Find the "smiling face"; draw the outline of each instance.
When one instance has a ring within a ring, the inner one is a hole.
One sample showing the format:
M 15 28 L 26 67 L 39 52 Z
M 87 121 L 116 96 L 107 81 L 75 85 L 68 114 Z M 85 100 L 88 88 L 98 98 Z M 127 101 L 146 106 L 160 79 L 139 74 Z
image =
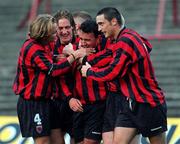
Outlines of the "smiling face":
M 113 38 L 114 36 L 114 29 L 112 28 L 114 28 L 111 22 L 106 19 L 105 18 L 103 13 L 102 15 L 98 15 L 96 18 L 96 22 L 98 25 L 98 30 L 102 32 L 103 34 L 104 32 L 105 37 L 108 38 Z
M 58 23 L 58 35 L 60 39 L 62 45 L 63 44 L 67 44 L 72 41 L 73 35 L 73 28 L 70 23 L 68 19 L 64 18 L 63 18 L 59 20 Z
M 97 38 L 94 37 L 96 36 L 92 33 L 86 33 L 81 30 L 79 32 L 80 43 L 79 41 L 81 47 L 84 48 L 95 48 L 97 43 Z

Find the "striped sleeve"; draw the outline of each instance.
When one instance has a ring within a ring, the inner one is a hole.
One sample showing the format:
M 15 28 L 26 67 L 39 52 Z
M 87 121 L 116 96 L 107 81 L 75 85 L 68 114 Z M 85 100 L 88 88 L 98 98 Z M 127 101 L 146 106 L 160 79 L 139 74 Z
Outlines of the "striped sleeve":
M 40 49 L 37 50 L 33 52 L 35 53 L 30 54 L 31 60 L 31 62 L 34 67 L 39 69 L 49 74 L 50 75 L 55 76 L 63 74 L 67 72 L 68 71 L 69 71 L 71 65 L 70 64 L 67 60 L 66 58 L 62 60 L 57 63 L 53 63 L 53 61 L 50 55 L 49 55 L 44 51 Z
M 112 56 L 112 51 L 109 49 L 105 49 L 101 51 L 100 51 L 95 54 L 90 55 L 84 58 L 83 60 L 83 64 L 85 64 L 87 61 L 91 66 L 100 67 L 107 65 L 110 61 Z
M 119 48 L 113 52 L 113 57 L 109 65 L 104 68 L 93 68 L 93 67 L 88 70 L 87 72 L 87 76 L 88 76 L 95 80 L 100 81 L 110 81 L 114 79 L 115 77 L 120 76 L 122 77 L 126 72 L 131 62 L 131 57 L 129 53 L 120 48 Z
M 113 57 L 109 65 L 103 68 L 90 68 L 87 72 L 87 76 L 89 76 L 93 79 L 99 81 L 110 81 L 117 77 L 123 77 L 128 69 L 129 69 L 131 65 L 137 62 L 138 60 L 143 59 L 144 59 L 145 55 L 145 53 L 143 49 L 143 45 L 135 41 L 133 35 L 131 34 L 124 34 L 118 41 L 118 42 L 111 47 L 112 53 L 113 53 Z M 139 51 L 139 47 L 141 47 L 141 52 Z

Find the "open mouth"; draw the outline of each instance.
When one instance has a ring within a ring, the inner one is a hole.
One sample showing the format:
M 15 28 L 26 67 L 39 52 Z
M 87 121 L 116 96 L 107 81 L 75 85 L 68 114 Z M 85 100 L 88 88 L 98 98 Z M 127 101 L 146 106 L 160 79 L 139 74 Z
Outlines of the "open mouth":
M 65 38 L 69 38 L 69 35 L 64 35 L 61 37 Z

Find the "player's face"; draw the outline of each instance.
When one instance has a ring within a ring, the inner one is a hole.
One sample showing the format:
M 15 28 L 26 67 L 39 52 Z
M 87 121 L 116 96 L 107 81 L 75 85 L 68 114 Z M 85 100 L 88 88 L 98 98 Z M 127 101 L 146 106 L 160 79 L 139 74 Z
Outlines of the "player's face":
M 79 33 L 80 42 L 79 40 L 80 47 L 85 48 L 95 48 L 97 43 L 97 37 L 96 39 L 93 33 L 84 33 L 84 32 L 80 30 Z
M 113 32 L 114 34 L 113 29 L 113 27 L 111 23 L 112 22 L 110 22 L 106 19 L 105 18 L 103 13 L 102 15 L 98 15 L 96 18 L 96 22 L 98 25 L 98 30 L 102 32 L 105 36 L 106 38 L 110 38 L 114 37 Z
M 59 20 L 58 23 L 58 35 L 62 44 L 67 44 L 72 41 L 73 33 L 73 28 L 70 23 L 68 19 L 64 18 L 63 18 Z

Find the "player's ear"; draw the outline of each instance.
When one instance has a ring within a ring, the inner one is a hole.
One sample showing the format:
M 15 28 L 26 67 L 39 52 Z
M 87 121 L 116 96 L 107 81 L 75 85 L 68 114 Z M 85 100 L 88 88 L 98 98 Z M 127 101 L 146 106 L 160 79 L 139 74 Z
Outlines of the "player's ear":
M 114 18 L 111 20 L 111 24 L 114 26 L 117 25 L 117 20 L 118 19 Z

